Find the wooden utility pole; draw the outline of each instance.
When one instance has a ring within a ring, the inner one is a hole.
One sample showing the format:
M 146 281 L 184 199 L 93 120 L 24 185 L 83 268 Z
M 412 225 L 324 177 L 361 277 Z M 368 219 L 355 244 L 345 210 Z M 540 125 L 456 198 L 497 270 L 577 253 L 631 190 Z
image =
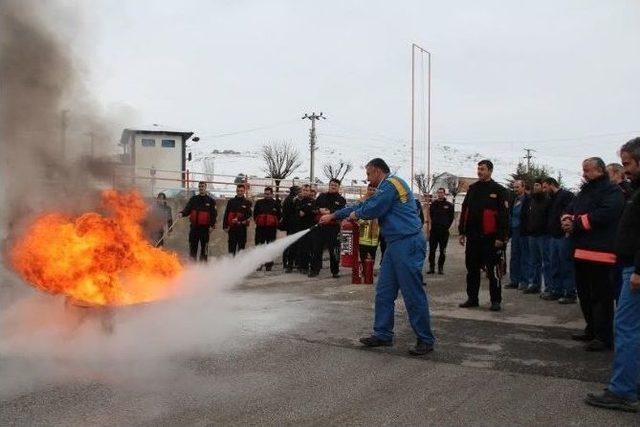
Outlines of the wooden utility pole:
M 311 184 L 315 184 L 314 168 L 315 162 L 316 140 L 316 130 L 315 126 L 316 120 L 322 119 L 326 119 L 322 112 L 318 115 L 314 112 L 310 115 L 306 113 L 301 119 L 307 119 L 311 120 L 310 137 L 310 180 Z

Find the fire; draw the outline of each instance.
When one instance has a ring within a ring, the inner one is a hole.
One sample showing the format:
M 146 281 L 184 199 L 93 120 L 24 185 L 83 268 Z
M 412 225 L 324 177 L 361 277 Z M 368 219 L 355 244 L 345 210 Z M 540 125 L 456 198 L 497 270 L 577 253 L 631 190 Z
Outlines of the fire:
M 108 306 L 137 304 L 169 297 L 174 290 L 169 281 L 181 272 L 182 267 L 176 254 L 156 248 L 145 239 L 140 223 L 147 213 L 145 203 L 137 193 L 119 193 L 113 190 L 107 190 L 102 193 L 102 205 L 111 214 L 106 217 L 92 211 L 75 218 L 56 213 L 43 215 L 36 219 L 22 238 L 12 249 L 11 260 L 14 268 L 25 280 L 39 289 L 49 293 L 66 295 L 73 300 L 90 305 Z

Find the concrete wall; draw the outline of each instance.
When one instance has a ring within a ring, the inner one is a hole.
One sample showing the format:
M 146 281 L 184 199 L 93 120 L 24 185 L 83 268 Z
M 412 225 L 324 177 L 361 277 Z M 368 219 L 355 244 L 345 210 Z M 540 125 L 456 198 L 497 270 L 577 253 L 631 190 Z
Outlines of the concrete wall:
M 179 135 L 169 135 L 162 133 L 155 134 L 136 134 L 134 138 L 134 157 L 135 161 L 134 170 L 136 176 L 147 177 L 151 179 L 136 179 L 136 185 L 144 196 L 149 196 L 163 189 L 170 188 L 178 188 L 182 186 L 181 180 L 182 176 L 180 172 L 177 172 L 182 170 L 182 154 L 183 138 Z M 162 146 L 162 140 L 174 140 L 176 145 L 172 148 Z M 155 146 L 151 147 L 141 145 L 143 140 L 155 140 Z M 152 179 L 149 169 L 153 167 L 156 169 L 155 180 Z M 162 169 L 176 172 L 163 172 Z M 172 180 L 163 180 L 163 178 Z

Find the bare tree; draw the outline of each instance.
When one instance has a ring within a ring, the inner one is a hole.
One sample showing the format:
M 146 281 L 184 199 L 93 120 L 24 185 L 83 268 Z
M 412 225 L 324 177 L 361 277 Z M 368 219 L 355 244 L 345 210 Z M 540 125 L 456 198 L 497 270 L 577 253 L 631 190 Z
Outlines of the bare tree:
M 418 173 L 414 175 L 414 181 L 416 184 L 420 193 L 423 195 L 425 195 L 429 192 L 427 186 L 427 178 L 425 173 Z
M 346 175 L 353 169 L 353 163 L 342 160 L 340 160 L 336 163 L 330 163 L 328 162 L 323 164 L 323 173 L 329 180 L 333 179 L 337 179 L 342 181 Z
M 263 146 L 261 152 L 263 160 L 265 161 L 266 167 L 262 169 L 267 173 L 267 178 L 272 178 L 275 182 L 275 191 L 278 195 L 281 180 L 285 179 L 303 164 L 299 159 L 299 152 L 293 145 L 286 141 L 270 141 Z

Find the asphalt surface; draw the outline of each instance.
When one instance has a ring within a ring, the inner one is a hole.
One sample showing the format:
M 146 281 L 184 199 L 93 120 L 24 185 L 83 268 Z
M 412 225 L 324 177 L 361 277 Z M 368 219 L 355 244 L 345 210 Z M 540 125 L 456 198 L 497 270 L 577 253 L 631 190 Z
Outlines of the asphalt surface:
M 610 370 L 612 353 L 588 353 L 569 337 L 583 326 L 577 305 L 563 306 L 512 290 L 503 290 L 504 310 L 498 314 L 488 311 L 488 288 L 485 280 L 481 292 L 481 308 L 461 310 L 456 305 L 465 299 L 461 249 L 452 241 L 445 275 L 427 278 L 437 350 L 425 357 L 411 357 L 405 352 L 414 339 L 401 298 L 397 301 L 395 346 L 378 349 L 362 349 L 356 339 L 371 332 L 373 286 L 351 284 L 348 270 L 335 280 L 324 270 L 318 279 L 309 279 L 298 274 L 255 272 L 237 288 L 224 293 L 226 310 L 219 315 L 234 319 L 228 333 L 193 350 L 172 356 L 171 363 L 162 363 L 160 369 L 151 369 L 152 362 L 143 358 L 127 361 L 127 370 L 107 364 L 74 366 L 73 362 L 47 359 L 41 377 L 13 388 L 0 384 L 0 425 L 168 425 L 325 424 L 374 425 L 639 425 L 638 415 L 591 408 L 582 402 L 587 392 L 598 392 L 605 386 Z M 20 367 L 37 368 L 39 357 L 12 354 L 0 356 L 0 371 L 4 377 L 25 375 Z M 53 376 L 46 375 L 60 364 L 67 364 L 66 373 Z

